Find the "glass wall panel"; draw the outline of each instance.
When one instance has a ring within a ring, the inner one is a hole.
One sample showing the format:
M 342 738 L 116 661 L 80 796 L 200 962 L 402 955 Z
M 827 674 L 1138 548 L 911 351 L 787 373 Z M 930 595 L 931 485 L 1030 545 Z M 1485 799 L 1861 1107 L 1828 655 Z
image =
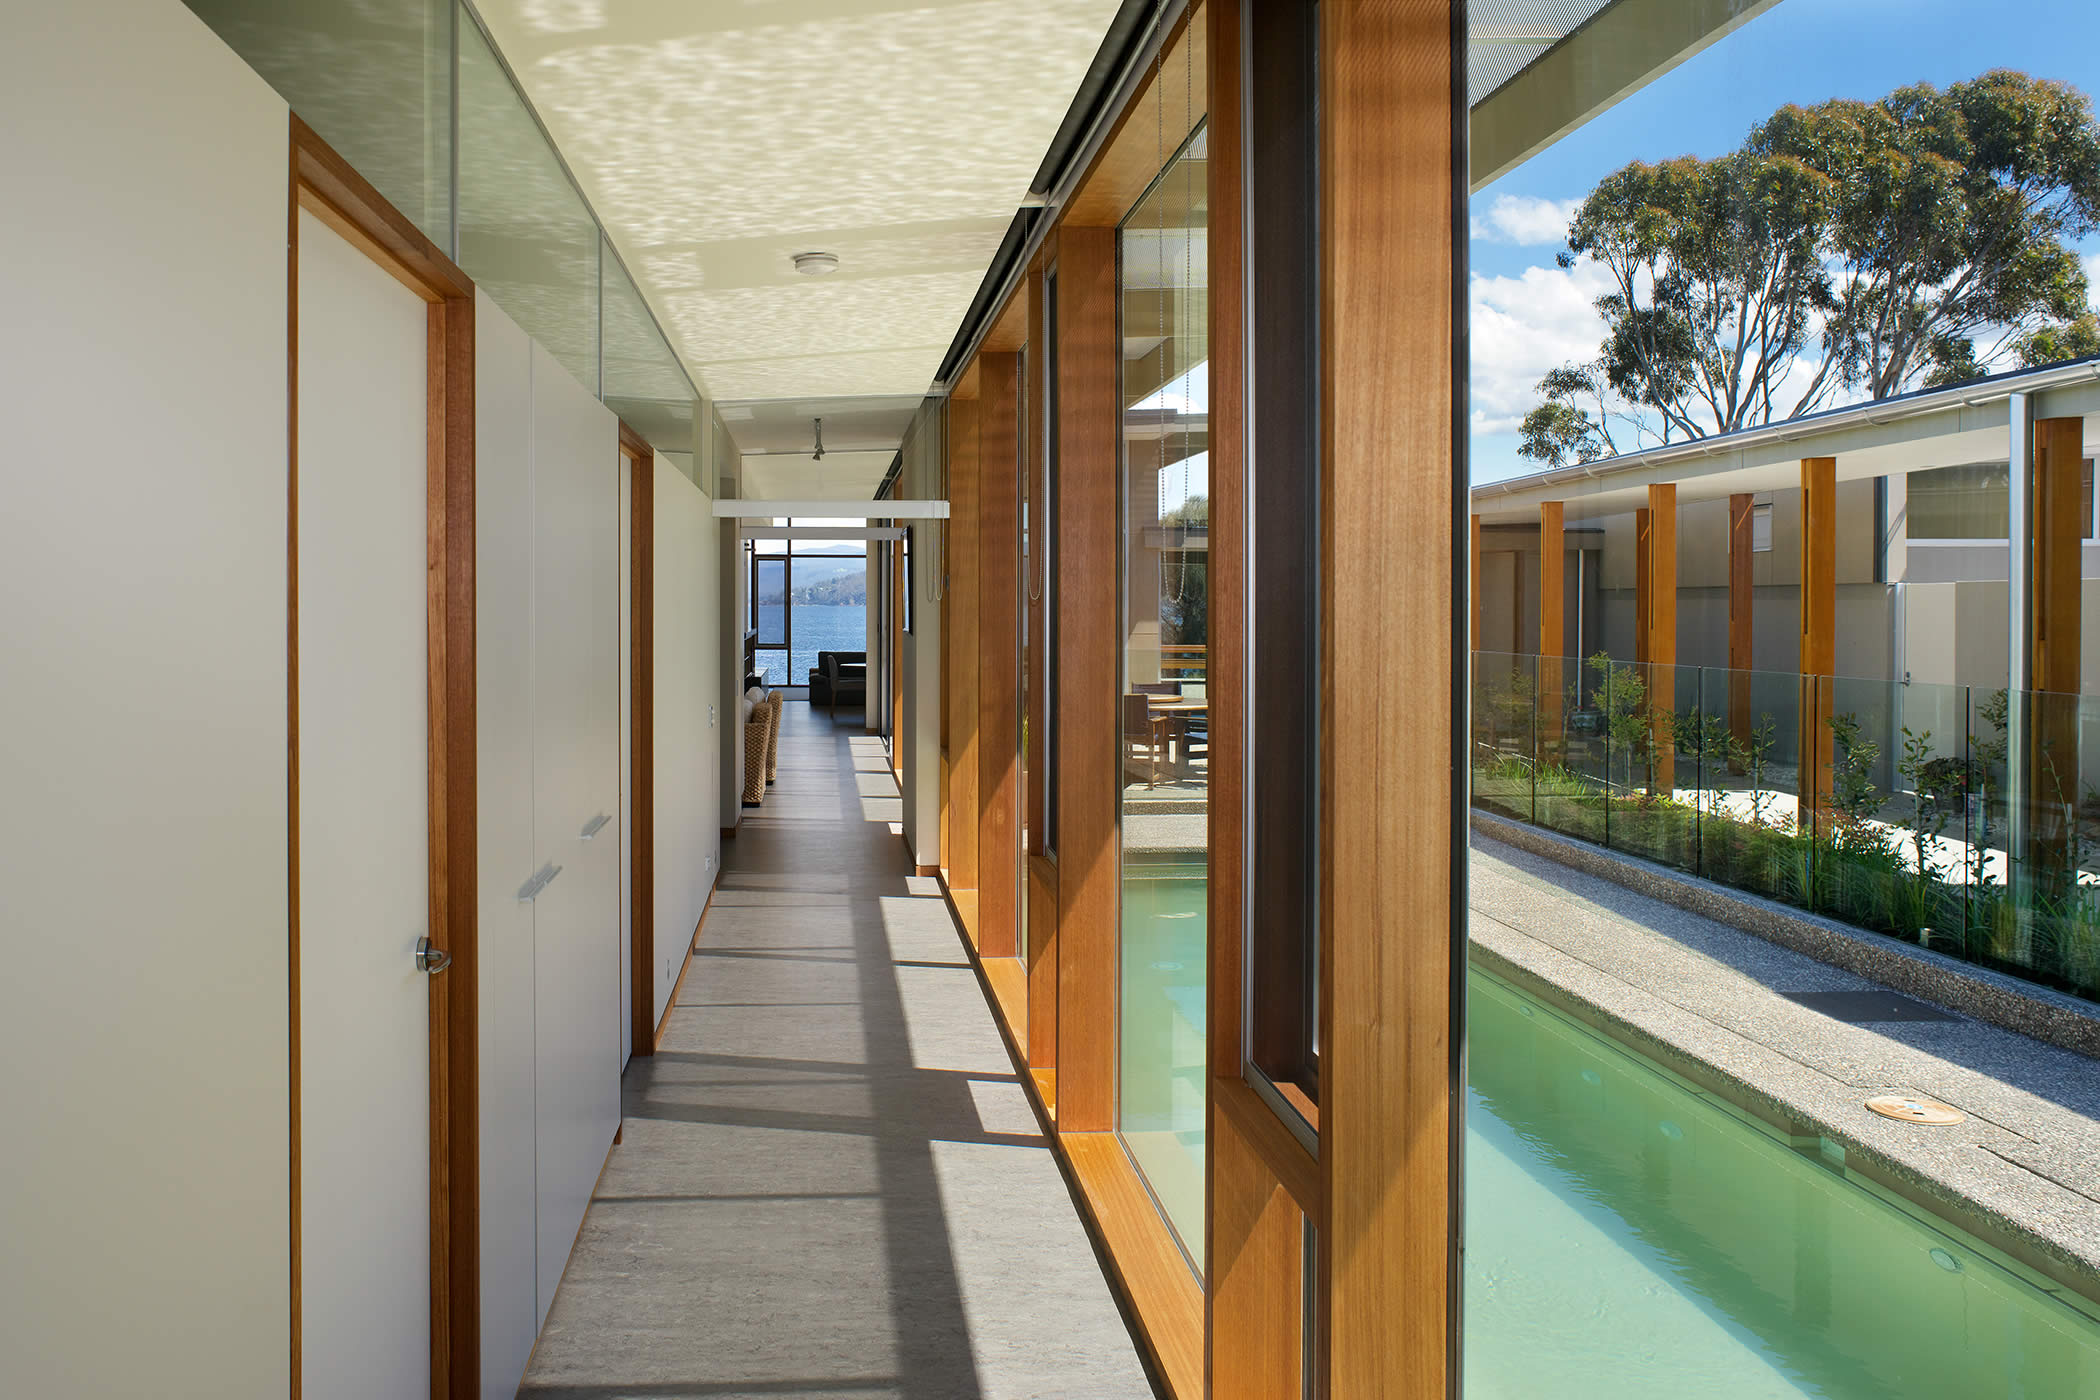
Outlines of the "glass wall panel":
M 2100 696 L 2007 690 L 2007 525 L 2019 530 L 2003 397 L 2032 391 L 2038 419 L 2071 412 L 2057 390 L 2010 376 L 2093 353 L 2100 242 L 2100 209 L 2100 13 L 2079 0 L 1917 0 L 1898 36 L 1869 5 L 1803 0 L 1752 7 L 1664 5 L 1677 29 L 1599 0 L 1540 6 L 1479 0 L 1470 8 L 1469 470 L 1478 530 L 1517 553 L 1564 516 L 1566 657 L 1472 656 L 1472 843 L 1469 859 L 1461 1281 L 1462 1392 L 1471 1400 L 1862 1400 L 2100 1393 L 2100 1297 L 2088 1242 L 2056 1212 L 2070 1198 L 2031 1145 L 2068 1132 L 2091 1158 L 2100 1112 L 2082 1039 L 2039 1030 L 2074 997 L 2100 1001 Z M 1548 600 L 1535 571 L 1484 558 L 1471 602 L 1490 646 L 1527 651 Z M 1674 560 L 1655 577 L 1633 511 L 1674 509 Z M 1960 414 L 1910 415 L 1906 399 L 1959 383 Z M 1891 437 L 1846 436 L 1826 415 L 1858 407 Z M 2059 610 L 2036 649 L 2068 645 Z M 1818 488 L 1820 458 L 1835 458 L 1836 493 Z M 2092 538 L 2090 466 L 2079 533 Z
M 607 243 L 601 247 L 603 356 L 603 399 L 622 420 L 662 452 L 692 453 L 696 394 L 628 272 Z
M 1527 821 L 1536 819 L 1534 800 L 1538 775 L 1539 733 L 1543 718 L 1537 692 L 1539 657 L 1477 651 L 1473 656 L 1472 745 L 1472 802 L 1482 810 Z
M 186 0 L 190 8 L 285 99 L 294 112 L 442 250 L 452 249 L 452 0 Z
M 1203 1246 L 1208 825 L 1208 493 L 1207 180 L 1204 139 L 1200 130 L 1166 168 L 1120 229 L 1119 256 L 1123 362 L 1121 798 L 1122 881 L 1118 1123 L 1123 1139 L 1189 1254 L 1200 1262 Z
M 775 519 L 784 532 L 779 536 L 764 536 L 751 541 L 751 625 L 757 632 L 757 663 L 769 686 L 808 686 L 825 652 L 849 653 L 849 664 L 865 668 L 868 637 L 868 563 L 866 542 L 792 538 L 785 527 L 850 527 L 865 524 L 864 519 Z
M 599 393 L 600 232 L 587 205 L 568 178 L 545 135 L 476 25 L 463 15 L 459 30 L 458 86 L 459 118 L 458 264 L 484 291 L 593 393 Z

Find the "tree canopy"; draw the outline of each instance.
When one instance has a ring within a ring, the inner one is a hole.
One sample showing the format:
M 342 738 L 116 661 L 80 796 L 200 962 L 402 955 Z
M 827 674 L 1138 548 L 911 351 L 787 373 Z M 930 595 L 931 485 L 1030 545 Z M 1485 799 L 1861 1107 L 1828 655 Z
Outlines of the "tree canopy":
M 1798 416 L 1844 399 L 1875 399 L 1976 377 L 2008 364 L 2033 365 L 2100 352 L 2100 324 L 2088 306 L 2087 277 L 2071 244 L 2100 228 L 2100 132 L 2087 97 L 2067 85 L 2001 69 L 1941 90 L 1927 83 L 1900 89 L 1873 103 L 1839 98 L 1813 107 L 1784 106 L 1752 130 L 1741 148 L 1715 158 L 1633 163 L 1605 178 L 1575 211 L 1560 266 L 1593 261 L 1611 287 L 1596 303 L 1606 327 L 1596 360 L 1552 371 L 1537 385 L 1543 401 L 1522 420 L 1520 453 L 1556 465 Z

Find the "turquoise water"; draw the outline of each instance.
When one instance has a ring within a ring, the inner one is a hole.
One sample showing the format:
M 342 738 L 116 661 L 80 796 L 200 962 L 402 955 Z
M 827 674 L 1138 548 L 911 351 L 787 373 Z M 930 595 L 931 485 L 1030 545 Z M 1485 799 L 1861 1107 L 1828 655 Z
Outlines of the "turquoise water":
M 1848 1174 L 1816 1140 L 1798 1145 L 1477 968 L 1469 976 L 1469 1081 L 1465 1187 L 1464 1362 L 1467 1400 L 2082 1400 L 2100 1396 L 2100 1313 L 1958 1231 Z M 1124 1138 L 1183 1238 L 1200 1237 L 1204 881 L 1164 869 L 1126 871 L 1124 919 Z M 1150 1097 L 1129 1103 L 1133 1083 Z
M 1469 1400 L 1646 1400 L 1794 1400 L 2013 1400 L 2100 1396 L 2100 1323 L 1994 1258 L 1982 1245 L 1857 1181 L 1818 1151 L 1811 1156 L 1709 1096 L 1688 1089 L 1636 1056 L 1476 969 L 1469 978 L 1469 1105 L 1466 1178 L 1465 1365 Z
M 1165 856 L 1126 857 L 1122 875 L 1118 1124 L 1121 1137 L 1190 1257 L 1200 1268 L 1203 1258 L 1206 1037 L 1206 856 L 1198 852 L 1178 860 Z

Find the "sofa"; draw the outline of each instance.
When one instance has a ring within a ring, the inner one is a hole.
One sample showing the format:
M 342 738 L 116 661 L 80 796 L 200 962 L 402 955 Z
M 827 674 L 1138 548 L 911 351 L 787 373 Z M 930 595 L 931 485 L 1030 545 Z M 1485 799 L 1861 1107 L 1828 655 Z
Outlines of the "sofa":
M 809 699 L 812 706 L 866 705 L 866 651 L 819 651 L 816 666 L 808 670 Z

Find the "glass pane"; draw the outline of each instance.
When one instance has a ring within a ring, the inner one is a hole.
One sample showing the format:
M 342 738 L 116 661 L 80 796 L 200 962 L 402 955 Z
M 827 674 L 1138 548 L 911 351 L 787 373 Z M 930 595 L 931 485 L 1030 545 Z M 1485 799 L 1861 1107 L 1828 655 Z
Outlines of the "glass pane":
M 788 667 L 790 685 L 807 685 L 824 652 L 843 652 L 865 664 L 867 647 L 867 565 L 865 541 L 790 540 L 791 551 L 788 628 L 792 643 Z M 862 526 L 865 520 L 822 520 L 798 518 L 791 522 L 797 527 Z
M 1694 808 L 1680 798 L 1680 787 L 1695 786 L 1697 753 L 1680 753 L 1678 692 L 1681 680 L 1687 691 L 1696 689 L 1696 672 L 1691 668 L 1645 663 L 1612 662 L 1597 656 L 1586 664 L 1599 676 L 1610 788 L 1607 841 L 1612 848 L 1679 868 L 1691 868 L 1695 854 Z M 1687 706 L 1696 705 L 1696 695 L 1686 695 Z
M 1188 1253 L 1201 1264 L 1203 1245 L 1208 824 L 1208 363 L 1205 229 L 1207 176 L 1199 135 L 1168 167 L 1120 231 L 1123 428 L 1123 485 L 1121 826 L 1122 858 L 1119 1130 Z
M 695 391 L 629 275 L 607 244 L 601 248 L 604 400 L 626 424 L 662 452 L 686 454 L 693 452 Z
M 477 27 L 463 15 L 459 30 L 459 265 L 508 314 L 594 394 L 599 392 L 600 233 L 584 202 L 563 171 L 548 141 Z
M 2003 798 L 1992 804 L 1996 817 L 1974 863 L 1967 956 L 2038 982 L 2100 999 L 2100 861 L 2096 861 L 2096 768 L 2099 764 L 2100 697 L 2037 692 L 1980 692 L 1971 730 L 1971 747 L 1987 771 L 1996 767 Z
M 273 87 L 309 126 L 442 250 L 452 251 L 451 202 L 452 0 L 187 0 L 188 6 Z
M 1472 802 L 1482 810 L 1526 821 L 1534 820 L 1533 800 L 1542 717 L 1537 692 L 1539 658 L 1501 653 L 1475 652 L 1473 658 Z
M 783 559 L 757 559 L 753 595 L 754 617 L 760 646 L 783 646 L 787 640 L 787 564 Z

